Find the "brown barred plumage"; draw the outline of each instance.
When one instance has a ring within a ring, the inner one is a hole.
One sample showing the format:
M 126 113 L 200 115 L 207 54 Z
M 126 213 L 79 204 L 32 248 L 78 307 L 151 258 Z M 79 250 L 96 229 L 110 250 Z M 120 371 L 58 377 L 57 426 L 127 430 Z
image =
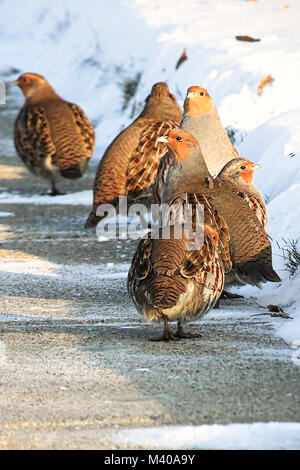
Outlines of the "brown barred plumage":
M 166 149 L 165 145 L 156 141 L 160 136 L 164 135 L 172 128 L 178 125 L 181 115 L 181 111 L 174 96 L 169 91 L 167 84 L 163 83 L 158 83 L 153 86 L 150 96 L 148 96 L 143 110 L 136 120 L 116 137 L 106 150 L 99 164 L 94 181 L 94 194 L 93 207 L 85 225 L 86 228 L 95 226 L 101 218 L 96 216 L 97 207 L 103 203 L 110 203 L 117 206 L 119 196 L 128 196 L 128 202 L 138 201 L 148 204 L 152 201 L 152 185 L 156 178 L 157 170 L 160 160 Z
M 252 183 L 254 172 L 261 165 L 255 164 L 246 158 L 238 157 L 228 162 L 216 177 L 222 181 L 231 181 L 236 187 L 236 193 L 245 200 L 248 205 L 253 211 L 265 230 L 267 225 L 267 212 L 264 198 L 254 184 Z
M 159 239 L 151 239 L 151 234 L 148 234 L 147 238 L 140 241 L 130 267 L 127 285 L 129 294 L 139 312 L 150 321 L 175 320 L 180 322 L 203 317 L 215 304 L 223 289 L 225 276 L 223 263 L 219 252 L 209 232 L 204 230 L 204 242 L 202 248 L 198 250 L 189 250 L 186 239 L 174 239 L 174 226 L 171 226 L 170 239 L 162 239 L 162 229 L 160 230 Z
M 169 131 L 177 126 L 179 122 L 171 121 L 161 122 L 157 122 L 152 122 L 149 126 L 145 128 L 140 137 L 139 143 L 132 155 L 129 161 L 128 165 L 126 183 L 127 194 L 139 191 L 150 186 L 155 183 L 158 167 L 162 156 L 166 151 L 166 145 L 157 141 L 160 136 L 168 134 Z
M 224 287 L 225 271 L 230 271 L 232 264 L 229 251 L 230 236 L 226 222 L 205 195 L 190 192 L 186 192 L 189 182 L 185 179 L 185 193 L 180 187 L 172 194 L 165 193 L 165 203 L 162 207 L 162 220 L 158 238 L 150 233 L 147 238 L 139 243 L 128 274 L 128 292 L 138 311 L 151 321 L 165 320 L 165 327 L 163 335 L 160 339 L 166 340 L 194 336 L 188 333 L 183 332 L 181 322 L 205 315 L 216 303 Z M 182 131 L 172 130 L 169 135 L 173 135 L 176 140 L 182 137 L 187 139 L 185 147 L 181 148 L 180 169 L 184 158 L 188 159 L 190 150 L 189 144 L 199 147 L 195 139 L 189 140 L 188 134 Z M 178 320 L 178 329 L 175 335 L 169 330 L 168 320 Z M 196 234 L 204 227 L 203 237 L 195 238 Z M 204 210 L 198 215 L 197 210 L 200 206 Z M 174 162 L 178 160 L 178 155 L 173 154 Z M 212 183 L 207 180 L 205 184 L 210 188 Z M 188 218 L 187 204 L 190 210 Z

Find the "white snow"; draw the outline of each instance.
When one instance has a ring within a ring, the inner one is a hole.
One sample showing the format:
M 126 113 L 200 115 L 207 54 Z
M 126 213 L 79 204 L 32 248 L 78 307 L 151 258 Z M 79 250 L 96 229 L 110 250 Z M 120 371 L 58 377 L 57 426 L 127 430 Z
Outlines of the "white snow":
M 130 265 L 127 263 L 122 263 L 116 264 L 110 263 L 105 265 L 101 264 L 95 265 L 82 264 L 78 265 L 63 265 L 50 262 L 45 259 L 37 259 L 33 258 L 29 259 L 18 258 L 16 257 L 12 259 L 1 258 L 0 265 L 0 270 L 12 274 L 34 275 L 41 276 L 48 276 L 60 278 L 66 280 L 70 283 L 75 282 L 85 282 L 86 279 L 118 279 L 127 277 L 128 270 Z
M 0 211 L 0 217 L 9 217 L 14 216 L 14 213 L 10 212 L 8 212 Z
M 182 104 L 187 86 L 198 84 L 206 87 L 214 99 L 224 125 L 236 128 L 236 145 L 240 153 L 261 164 L 263 168 L 256 173 L 255 182 L 268 201 L 269 234 L 272 238 L 274 265 L 282 278 L 282 285 L 265 284 L 261 291 L 247 287 L 242 290 L 246 295 L 254 296 L 260 304 L 277 303 L 292 316 L 294 320 L 270 319 L 278 334 L 291 344 L 300 339 L 300 282 L 299 274 L 290 280 L 277 242 L 282 245 L 282 239 L 297 239 L 300 235 L 300 107 L 299 79 L 300 73 L 300 1 L 262 0 L 255 2 L 240 0 L 184 0 L 112 0 L 108 2 L 93 0 L 84 3 L 80 0 L 68 0 L 49 2 L 45 0 L 33 0 L 24 7 L 24 1 L 1 2 L 0 31 L 1 48 L 0 53 L 1 72 L 9 81 L 19 74 L 11 70 L 16 67 L 21 71 L 34 71 L 44 74 L 62 96 L 81 105 L 96 125 L 97 146 L 94 163 L 100 158 L 105 148 L 120 130 L 132 120 L 130 115 L 133 104 L 137 103 L 136 114 L 154 82 L 162 80 L 167 82 Z M 127 109 L 122 111 L 123 101 L 121 83 L 136 76 L 137 72 L 143 72 L 136 96 L 131 100 Z M 3 193 L 0 202 L 53 204 L 53 199 L 46 196 L 30 197 Z M 54 203 L 91 205 L 91 190 L 57 197 Z M 271 74 L 275 81 L 264 88 L 261 97 L 256 93 L 261 77 Z M 235 35 L 249 35 L 262 41 L 252 43 L 236 41 Z M 188 59 L 177 71 L 175 65 L 184 47 L 187 51 Z M 19 89 L 9 90 L 20 105 L 24 102 Z
M 92 206 L 93 196 L 92 189 L 83 191 L 56 196 L 55 197 L 48 195 L 26 195 L 18 193 L 12 193 L 4 192 L 0 193 L 0 203 L 7 204 L 29 204 L 52 205 L 56 204 L 59 205 L 85 205 L 90 207 Z
M 235 424 L 221 425 L 183 426 L 171 426 L 146 428 L 128 429 L 115 434 L 120 443 L 125 443 L 132 446 L 142 446 L 145 448 L 174 449 L 237 450 L 298 450 L 300 447 L 300 423 L 285 423 L 271 422 L 269 423 Z

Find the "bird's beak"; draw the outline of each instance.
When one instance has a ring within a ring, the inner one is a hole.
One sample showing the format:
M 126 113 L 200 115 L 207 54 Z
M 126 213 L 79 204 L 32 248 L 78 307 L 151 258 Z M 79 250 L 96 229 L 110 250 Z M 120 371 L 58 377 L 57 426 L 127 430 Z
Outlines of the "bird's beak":
M 255 163 L 252 165 L 254 169 L 258 169 L 262 167 L 260 164 L 256 163 Z
M 195 94 L 196 93 L 192 91 L 188 91 L 186 97 L 189 98 L 194 98 Z
M 157 141 L 158 142 L 168 143 L 168 136 L 162 136 L 158 138 Z
M 16 80 L 9 83 L 10 86 L 19 85 L 19 80 Z

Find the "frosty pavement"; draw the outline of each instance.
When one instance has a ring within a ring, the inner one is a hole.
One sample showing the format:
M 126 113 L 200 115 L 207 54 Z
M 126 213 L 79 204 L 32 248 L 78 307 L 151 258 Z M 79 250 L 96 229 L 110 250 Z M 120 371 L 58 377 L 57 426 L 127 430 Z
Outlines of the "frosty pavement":
M 191 328 L 202 333 L 202 338 L 171 343 L 152 343 L 147 340 L 159 332 L 160 326 L 145 323 L 128 299 L 126 289 L 126 275 L 136 241 L 109 241 L 98 243 L 94 233 L 82 229 L 89 209 L 87 205 L 57 205 L 53 203 L 44 205 L 24 203 L 1 204 L 0 223 L 0 449 L 81 448 L 128 448 L 136 446 L 119 441 L 117 430 L 168 425 L 188 425 L 240 423 L 279 421 L 289 422 L 300 421 L 299 392 L 299 369 L 292 361 L 292 349 L 273 333 L 272 324 L 277 319 L 250 316 L 258 311 L 249 301 L 221 302 L 221 308 L 210 312 L 203 321 L 194 323 Z M 29 196 L 44 191 L 44 183 L 34 179 L 21 166 L 16 158 L 2 157 L 0 161 L 2 172 L 1 188 L 6 192 Z M 76 191 L 90 189 L 95 168 L 91 168 L 87 177 L 77 184 Z M 68 182 L 62 189 L 71 190 Z

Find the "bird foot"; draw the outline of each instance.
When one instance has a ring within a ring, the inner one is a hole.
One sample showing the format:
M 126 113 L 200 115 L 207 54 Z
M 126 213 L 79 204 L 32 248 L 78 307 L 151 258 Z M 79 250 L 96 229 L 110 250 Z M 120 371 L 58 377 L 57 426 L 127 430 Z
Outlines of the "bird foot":
M 180 339 L 185 338 L 189 339 L 194 338 L 202 337 L 203 336 L 199 333 L 197 333 L 185 332 L 182 327 L 181 329 L 180 326 L 175 333 L 175 336 Z
M 58 190 L 53 190 L 50 192 L 44 192 L 40 194 L 43 196 L 53 196 L 64 195 L 67 193 L 61 192 Z
M 67 194 L 58 190 L 52 190 L 50 194 L 49 192 L 49 195 L 52 196 L 64 195 Z
M 175 336 L 172 331 L 168 329 L 164 329 L 164 331 L 163 333 L 160 337 L 152 338 L 149 340 L 153 342 L 168 341 L 179 341 L 181 338 Z
M 244 298 L 244 296 L 237 294 L 231 293 L 227 291 L 223 290 L 220 297 L 224 299 L 229 299 L 229 298 L 233 299 Z

